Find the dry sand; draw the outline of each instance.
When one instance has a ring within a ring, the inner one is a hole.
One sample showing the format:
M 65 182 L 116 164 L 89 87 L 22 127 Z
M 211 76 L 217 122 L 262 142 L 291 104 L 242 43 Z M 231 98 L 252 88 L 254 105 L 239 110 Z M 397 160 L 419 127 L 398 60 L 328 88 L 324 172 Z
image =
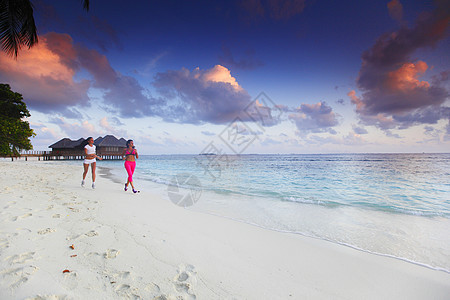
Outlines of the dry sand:
M 313 299 L 450 299 L 450 274 L 430 269 L 392 258 L 374 255 L 324 241 L 303 236 L 272 231 L 227 219 L 183 209 L 151 191 L 142 191 L 139 195 L 123 191 L 123 185 L 98 176 L 96 190 L 91 189 L 89 178 L 85 188 L 80 188 L 81 166 L 74 166 L 63 162 L 31 161 L 0 161 L 0 175 L 2 186 L 0 197 L 0 299 Z

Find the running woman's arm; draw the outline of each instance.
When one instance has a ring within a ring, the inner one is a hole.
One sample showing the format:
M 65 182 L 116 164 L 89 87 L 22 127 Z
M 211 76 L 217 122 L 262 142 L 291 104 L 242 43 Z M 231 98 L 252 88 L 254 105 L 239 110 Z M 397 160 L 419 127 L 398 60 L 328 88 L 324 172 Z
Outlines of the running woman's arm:
M 87 148 L 84 148 L 85 156 L 86 159 L 90 159 L 93 157 L 90 157 L 91 155 L 87 153 Z
M 139 157 L 137 150 L 135 150 L 135 156 L 137 160 Z

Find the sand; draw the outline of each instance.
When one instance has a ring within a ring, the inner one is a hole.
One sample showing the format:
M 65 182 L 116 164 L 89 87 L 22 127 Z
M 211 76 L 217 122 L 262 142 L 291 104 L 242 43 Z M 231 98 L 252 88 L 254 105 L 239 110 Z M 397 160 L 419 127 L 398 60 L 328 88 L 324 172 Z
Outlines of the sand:
M 91 189 L 89 176 L 85 188 L 79 187 L 82 167 L 54 161 L 0 161 L 0 176 L 3 187 L 0 196 L 0 299 L 450 299 L 450 274 L 392 258 L 372 254 L 317 239 L 291 234 L 272 231 L 232 220 L 188 210 L 175 205 L 158 192 L 145 190 L 138 194 L 123 191 L 123 185 L 98 175 L 96 190 Z

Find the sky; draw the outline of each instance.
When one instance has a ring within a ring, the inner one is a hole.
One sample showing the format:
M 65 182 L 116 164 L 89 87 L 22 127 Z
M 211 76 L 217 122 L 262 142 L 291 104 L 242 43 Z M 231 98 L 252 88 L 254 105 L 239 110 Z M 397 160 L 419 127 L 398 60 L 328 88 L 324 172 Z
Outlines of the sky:
M 288 0 L 198 1 L 133 1 L 91 0 L 89 12 L 84 10 L 80 1 L 34 0 L 34 19 L 38 29 L 39 43 L 30 49 L 23 48 L 16 60 L 0 51 L 0 82 L 10 84 L 13 90 L 22 94 L 31 114 L 28 120 L 36 135 L 31 141 L 35 150 L 48 150 L 48 146 L 65 137 L 73 139 L 113 135 L 134 141 L 141 154 L 196 154 L 204 152 L 239 154 L 264 153 L 325 153 L 450 152 L 450 101 L 449 94 L 450 48 L 449 37 L 450 5 L 448 0 L 426 1 L 406 0 L 376 1 Z

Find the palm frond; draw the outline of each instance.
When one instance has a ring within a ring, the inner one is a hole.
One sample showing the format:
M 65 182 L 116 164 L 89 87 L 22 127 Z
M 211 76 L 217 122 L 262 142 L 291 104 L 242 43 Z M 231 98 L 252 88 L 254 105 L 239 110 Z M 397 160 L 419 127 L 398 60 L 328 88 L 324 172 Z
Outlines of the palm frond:
M 82 0 L 83 4 L 83 8 L 87 11 L 89 11 L 89 3 L 90 5 L 89 0 Z
M 18 52 L 24 44 L 29 48 L 38 42 L 37 31 L 33 15 L 33 6 L 29 0 L 0 0 L 0 42 L 2 50 L 6 52 L 9 55 L 17 58 Z

